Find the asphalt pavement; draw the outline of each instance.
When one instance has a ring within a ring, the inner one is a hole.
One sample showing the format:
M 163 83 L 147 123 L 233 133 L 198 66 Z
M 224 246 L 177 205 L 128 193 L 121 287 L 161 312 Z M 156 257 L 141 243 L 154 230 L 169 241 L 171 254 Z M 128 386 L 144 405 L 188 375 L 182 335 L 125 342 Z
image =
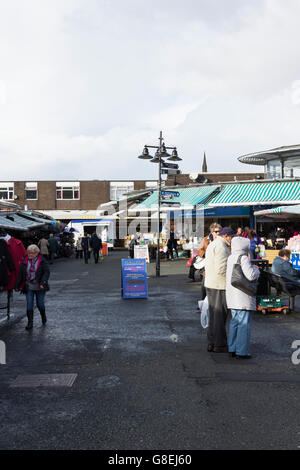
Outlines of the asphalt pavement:
M 186 260 L 161 262 L 161 278 L 155 278 L 155 262 L 148 265 L 149 299 L 123 300 L 120 292 L 121 258 L 127 257 L 127 252 L 110 252 L 108 257 L 98 264 L 74 259 L 60 259 L 51 267 L 50 290 L 46 297 L 48 324 L 42 327 L 39 311 L 35 311 L 34 330 L 26 332 L 25 300 L 23 296 L 14 293 L 11 319 L 7 322 L 4 310 L 0 311 L 0 338 L 6 345 L 6 364 L 0 364 L 0 449 L 190 450 L 197 449 L 300 449 L 299 401 L 300 383 L 300 366 L 292 363 L 292 343 L 300 338 L 300 313 L 263 315 L 259 313 L 253 314 L 251 351 L 252 359 L 245 361 L 230 358 L 228 354 L 207 353 L 206 333 L 201 326 L 197 305 L 199 284 L 189 281 Z M 299 301 L 295 308 L 300 312 Z

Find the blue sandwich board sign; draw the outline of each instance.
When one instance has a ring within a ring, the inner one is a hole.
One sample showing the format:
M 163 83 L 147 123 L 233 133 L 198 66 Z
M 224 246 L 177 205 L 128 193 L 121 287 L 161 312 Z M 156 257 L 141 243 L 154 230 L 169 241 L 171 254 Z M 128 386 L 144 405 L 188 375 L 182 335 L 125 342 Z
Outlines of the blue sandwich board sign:
M 145 259 L 122 259 L 122 277 L 121 284 L 122 296 L 124 299 L 143 298 L 148 298 L 147 272 L 146 261 Z

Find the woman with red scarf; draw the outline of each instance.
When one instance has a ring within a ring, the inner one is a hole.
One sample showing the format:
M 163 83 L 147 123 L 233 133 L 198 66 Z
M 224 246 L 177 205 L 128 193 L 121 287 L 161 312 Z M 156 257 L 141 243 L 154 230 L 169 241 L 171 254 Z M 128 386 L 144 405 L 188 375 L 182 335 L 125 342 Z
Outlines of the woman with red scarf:
M 40 312 L 42 320 L 42 324 L 45 325 L 47 321 L 45 310 L 45 295 L 49 288 L 48 281 L 50 274 L 48 263 L 40 254 L 39 246 L 31 245 L 27 249 L 27 255 L 22 262 L 17 280 L 15 286 L 16 291 L 20 290 L 26 294 L 27 304 L 27 312 L 28 324 L 25 328 L 30 331 L 33 327 L 34 297 L 36 299 L 36 305 Z

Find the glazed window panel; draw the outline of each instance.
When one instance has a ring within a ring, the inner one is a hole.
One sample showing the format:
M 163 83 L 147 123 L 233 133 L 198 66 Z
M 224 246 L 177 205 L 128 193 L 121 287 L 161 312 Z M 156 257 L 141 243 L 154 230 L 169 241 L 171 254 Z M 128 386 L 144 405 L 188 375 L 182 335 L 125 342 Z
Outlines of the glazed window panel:
M 113 200 L 121 199 L 125 194 L 134 190 L 134 182 L 111 182 L 110 185 L 110 199 Z
M 12 183 L 0 183 L 0 199 L 7 200 L 13 200 L 14 198 L 14 184 Z
M 67 182 L 65 183 L 57 183 L 56 188 L 56 199 L 59 200 L 79 200 L 80 198 L 80 184 L 76 182 L 72 183 Z
M 26 182 L 25 185 L 25 198 L 28 200 L 37 200 L 38 198 L 38 191 L 37 182 Z

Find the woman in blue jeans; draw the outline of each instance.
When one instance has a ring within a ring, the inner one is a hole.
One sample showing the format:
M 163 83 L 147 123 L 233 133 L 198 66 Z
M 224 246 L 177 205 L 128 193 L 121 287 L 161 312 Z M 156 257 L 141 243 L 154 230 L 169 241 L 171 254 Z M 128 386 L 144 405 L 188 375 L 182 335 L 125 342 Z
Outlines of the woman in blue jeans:
M 15 286 L 15 290 L 25 293 L 27 301 L 27 313 L 28 323 L 26 327 L 27 330 L 31 330 L 33 326 L 34 299 L 36 299 L 36 304 L 41 316 L 42 324 L 45 325 L 47 321 L 45 309 L 45 297 L 46 293 L 49 289 L 48 280 L 50 275 L 48 263 L 40 254 L 39 246 L 31 245 L 27 249 L 27 255 L 22 262 Z
M 232 318 L 230 322 L 228 342 L 228 350 L 231 356 L 241 359 L 247 359 L 252 357 L 249 355 L 251 328 L 251 317 L 252 311 L 256 310 L 256 297 L 247 294 L 231 285 L 231 279 L 234 264 L 240 259 L 241 268 L 245 277 L 250 281 L 256 281 L 260 274 L 258 267 L 252 264 L 249 258 L 250 250 L 250 240 L 242 237 L 236 237 L 232 239 L 231 248 L 231 254 L 228 259 L 226 277 L 226 301 L 228 309 L 230 309 Z

